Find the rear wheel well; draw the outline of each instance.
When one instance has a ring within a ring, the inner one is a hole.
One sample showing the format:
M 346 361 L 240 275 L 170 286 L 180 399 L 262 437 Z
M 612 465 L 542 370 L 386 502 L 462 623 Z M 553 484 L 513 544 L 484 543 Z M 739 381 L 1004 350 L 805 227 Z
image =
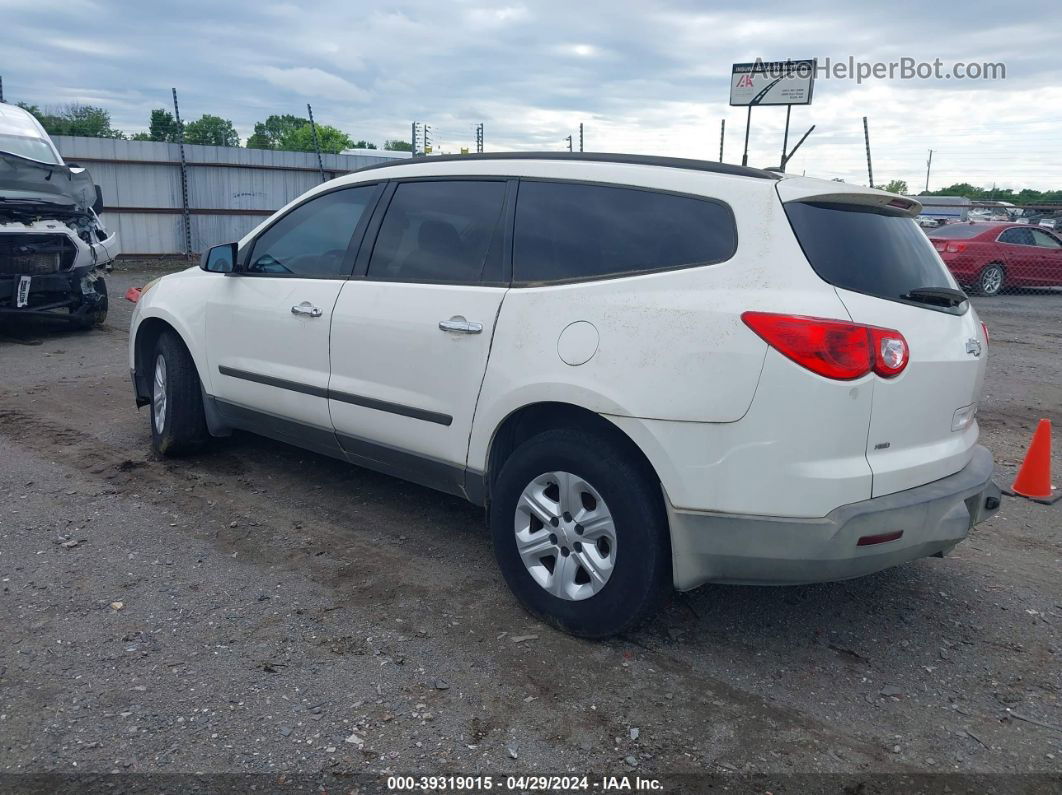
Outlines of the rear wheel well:
M 633 440 L 612 423 L 595 412 L 571 404 L 555 402 L 544 402 L 525 406 L 506 417 L 495 433 L 488 456 L 486 480 L 488 501 L 499 472 L 513 452 L 520 444 L 545 431 L 561 428 L 571 428 L 590 432 L 613 440 L 623 448 L 651 482 L 659 484 L 660 479 L 649 460 Z

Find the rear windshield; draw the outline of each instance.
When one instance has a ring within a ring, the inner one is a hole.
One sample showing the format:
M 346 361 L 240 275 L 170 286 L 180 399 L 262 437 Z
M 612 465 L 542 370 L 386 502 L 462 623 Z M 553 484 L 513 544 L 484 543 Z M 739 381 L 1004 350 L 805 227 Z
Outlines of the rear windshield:
M 911 217 L 875 208 L 853 205 L 798 202 L 790 202 L 785 205 L 787 215 L 805 255 L 820 278 L 837 287 L 888 299 L 899 299 L 917 287 L 956 287 L 929 240 Z
M 929 236 L 933 238 L 962 239 L 966 239 L 975 237 L 985 232 L 986 228 L 985 226 L 970 224 L 951 224 L 930 231 Z

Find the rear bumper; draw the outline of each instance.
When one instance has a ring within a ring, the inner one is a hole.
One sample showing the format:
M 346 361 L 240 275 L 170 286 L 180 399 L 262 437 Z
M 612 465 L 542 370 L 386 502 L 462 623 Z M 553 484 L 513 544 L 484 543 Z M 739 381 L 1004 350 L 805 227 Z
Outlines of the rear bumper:
M 990 451 L 978 445 L 969 464 L 956 474 L 916 488 L 843 506 L 822 518 L 810 519 L 728 514 L 677 510 L 668 503 L 675 588 L 685 591 L 707 582 L 776 585 L 841 580 L 866 575 L 907 561 L 944 553 L 966 537 L 971 527 L 998 511 L 1001 491 L 992 480 L 993 464 Z M 859 539 L 902 531 L 901 538 L 860 547 Z

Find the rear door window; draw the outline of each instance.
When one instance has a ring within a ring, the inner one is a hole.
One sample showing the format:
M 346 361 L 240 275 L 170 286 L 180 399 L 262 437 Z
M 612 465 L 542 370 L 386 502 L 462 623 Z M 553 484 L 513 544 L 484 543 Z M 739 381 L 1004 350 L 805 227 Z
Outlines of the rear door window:
M 367 279 L 412 282 L 474 284 L 483 282 L 496 283 L 501 281 L 501 224 L 507 185 L 502 181 L 455 180 L 451 181 L 433 180 L 398 184 L 381 225 L 367 270 Z
M 573 183 L 559 183 L 523 180 L 520 185 L 517 201 L 513 252 L 514 282 L 529 283 L 586 280 L 618 275 L 721 262 L 733 256 L 737 243 L 737 232 L 731 208 L 720 202 L 641 189 Z
M 862 205 L 804 202 L 790 202 L 784 205 L 790 223 L 808 260 L 821 279 L 837 287 L 891 300 L 900 299 L 914 289 L 927 287 L 955 288 L 955 285 L 927 237 L 911 217 L 882 209 Z
M 1035 245 L 1032 233 L 1028 228 L 1010 228 L 1001 233 L 998 239 L 999 242 L 1020 245 Z

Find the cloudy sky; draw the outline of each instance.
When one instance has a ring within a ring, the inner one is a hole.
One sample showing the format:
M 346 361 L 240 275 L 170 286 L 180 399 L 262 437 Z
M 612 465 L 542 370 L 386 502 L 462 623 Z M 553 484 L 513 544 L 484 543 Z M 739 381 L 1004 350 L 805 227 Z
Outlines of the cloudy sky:
M 934 149 L 931 188 L 962 180 L 1001 187 L 1062 188 L 1062 2 L 1034 0 L 1015 5 L 975 0 L 948 2 L 776 2 L 714 4 L 681 0 L 665 2 L 397 1 L 320 0 L 300 4 L 267 0 L 185 0 L 180 3 L 122 2 L 115 0 L 0 0 L 0 67 L 6 99 L 48 106 L 78 101 L 107 107 L 116 126 L 131 133 L 145 128 L 150 109 L 169 105 L 171 85 L 177 87 L 186 121 L 208 112 L 232 119 L 243 138 L 269 113 L 303 114 L 309 101 L 317 119 L 381 144 L 385 138 L 407 138 L 414 118 L 432 124 L 437 148 L 452 151 L 473 144 L 475 123 L 485 123 L 487 150 L 567 148 L 563 138 L 585 123 L 586 149 L 718 158 L 720 121 L 726 119 L 725 161 L 740 162 L 746 110 L 727 106 L 731 63 L 757 59 L 809 58 L 879 62 L 940 59 L 946 72 L 956 63 L 1005 63 L 1006 79 L 870 80 L 817 79 L 813 105 L 793 109 L 792 128 L 797 137 L 813 123 L 817 127 L 790 165 L 790 171 L 866 183 L 862 117 L 869 116 L 875 183 L 901 177 L 915 190 L 924 186 L 927 150 Z M 749 164 L 778 165 L 785 109 L 754 109 Z

